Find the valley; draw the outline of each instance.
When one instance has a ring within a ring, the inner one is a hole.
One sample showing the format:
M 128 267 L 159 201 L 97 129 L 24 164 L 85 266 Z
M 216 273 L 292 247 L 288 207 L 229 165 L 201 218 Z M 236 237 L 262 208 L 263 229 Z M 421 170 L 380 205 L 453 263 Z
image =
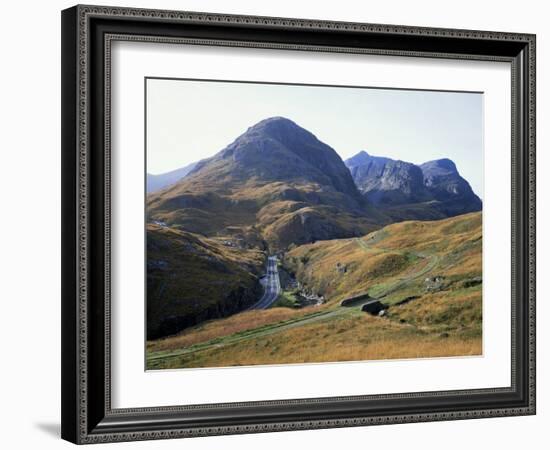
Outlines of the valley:
M 248 310 L 224 319 L 206 322 L 176 335 L 148 343 L 147 366 L 151 369 L 167 368 L 319 362 L 328 358 L 332 361 L 465 355 L 481 354 L 481 214 L 475 213 L 456 218 L 433 222 L 411 222 L 393 225 L 359 239 L 332 240 L 298 247 L 285 255 L 283 266 L 295 271 L 298 278 L 311 289 L 325 296 L 326 302 L 320 305 L 301 308 L 274 307 L 264 310 Z M 363 306 L 374 300 L 382 303 L 384 314 L 372 314 L 362 311 Z M 347 298 L 364 296 L 350 306 L 341 306 Z M 337 270 L 337 263 L 346 264 L 347 270 L 343 273 Z M 415 231 L 405 241 L 403 231 Z
M 154 369 L 448 356 L 481 354 L 482 292 L 482 224 L 481 203 L 450 160 L 431 161 L 420 166 L 362 153 L 344 162 L 332 148 L 288 119 L 274 117 L 257 123 L 216 155 L 154 179 L 155 184 L 172 183 L 151 190 L 147 197 L 147 369 Z

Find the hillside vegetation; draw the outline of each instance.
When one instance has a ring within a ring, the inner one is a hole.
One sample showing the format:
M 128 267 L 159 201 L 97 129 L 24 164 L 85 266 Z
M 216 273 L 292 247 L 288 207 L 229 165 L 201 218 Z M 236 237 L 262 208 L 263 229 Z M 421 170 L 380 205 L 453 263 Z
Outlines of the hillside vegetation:
M 368 293 L 375 298 L 385 295 L 385 302 L 396 300 L 405 292 L 411 295 L 423 294 L 427 276 L 444 278 L 443 285 L 450 289 L 458 288 L 464 280 L 481 276 L 482 218 L 481 213 L 472 213 L 452 218 L 432 222 L 422 221 L 410 221 L 393 224 L 360 238 L 324 241 L 297 247 L 285 255 L 285 263 L 296 275 L 298 279 L 318 294 L 324 295 L 331 302 L 338 302 L 348 297 Z M 345 266 L 345 271 L 337 268 Z
M 360 238 L 321 241 L 296 247 L 286 254 L 283 262 L 285 269 L 294 274 L 304 288 L 325 297 L 325 303 L 319 306 L 300 308 L 276 307 L 263 311 L 246 311 L 225 319 L 210 321 L 184 331 L 178 335 L 148 343 L 147 365 L 149 369 L 165 368 L 294 363 L 400 358 L 480 355 L 482 351 L 482 283 L 481 277 L 482 219 L 480 212 L 432 222 L 405 222 L 388 226 Z M 362 303 L 349 307 L 340 306 L 341 300 L 360 295 L 381 301 L 386 309 L 381 317 L 361 311 Z

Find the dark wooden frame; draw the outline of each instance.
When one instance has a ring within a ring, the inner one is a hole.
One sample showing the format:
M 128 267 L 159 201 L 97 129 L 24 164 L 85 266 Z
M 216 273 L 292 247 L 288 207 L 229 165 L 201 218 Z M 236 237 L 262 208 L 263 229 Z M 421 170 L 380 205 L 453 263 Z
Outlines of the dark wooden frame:
M 62 12 L 62 437 L 76 443 L 86 443 L 334 427 L 535 414 L 535 35 L 320 21 L 89 6 L 76 6 Z M 110 43 L 114 40 L 129 40 L 254 47 L 316 51 L 506 61 L 512 64 L 512 286 L 512 382 L 511 387 L 411 394 L 357 396 L 225 404 L 126 409 L 112 409 L 110 398 L 110 125 Z

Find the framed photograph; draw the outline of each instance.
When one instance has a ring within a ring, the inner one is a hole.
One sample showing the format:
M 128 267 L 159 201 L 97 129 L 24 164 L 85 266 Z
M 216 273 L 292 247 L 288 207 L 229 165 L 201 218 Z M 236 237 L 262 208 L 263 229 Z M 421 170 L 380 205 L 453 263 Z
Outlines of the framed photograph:
M 535 414 L 535 35 L 91 6 L 76 6 L 62 12 L 62 277 L 62 437 L 76 444 Z

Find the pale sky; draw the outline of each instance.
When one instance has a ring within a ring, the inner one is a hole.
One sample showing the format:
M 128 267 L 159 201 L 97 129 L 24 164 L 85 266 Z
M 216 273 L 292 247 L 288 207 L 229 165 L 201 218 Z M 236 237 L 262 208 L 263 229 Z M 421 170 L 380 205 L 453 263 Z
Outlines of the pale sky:
M 367 88 L 327 87 L 200 81 L 147 79 L 147 172 L 153 174 L 164 173 L 213 155 L 223 149 L 248 128 L 263 119 L 275 116 L 286 117 L 311 132 L 319 139 L 332 147 L 344 160 L 363 150 L 372 155 L 392 158 L 419 164 L 433 159 L 450 158 L 456 163 L 459 172 L 471 185 L 476 194 L 483 199 L 483 95 L 479 93 L 440 92 Z

